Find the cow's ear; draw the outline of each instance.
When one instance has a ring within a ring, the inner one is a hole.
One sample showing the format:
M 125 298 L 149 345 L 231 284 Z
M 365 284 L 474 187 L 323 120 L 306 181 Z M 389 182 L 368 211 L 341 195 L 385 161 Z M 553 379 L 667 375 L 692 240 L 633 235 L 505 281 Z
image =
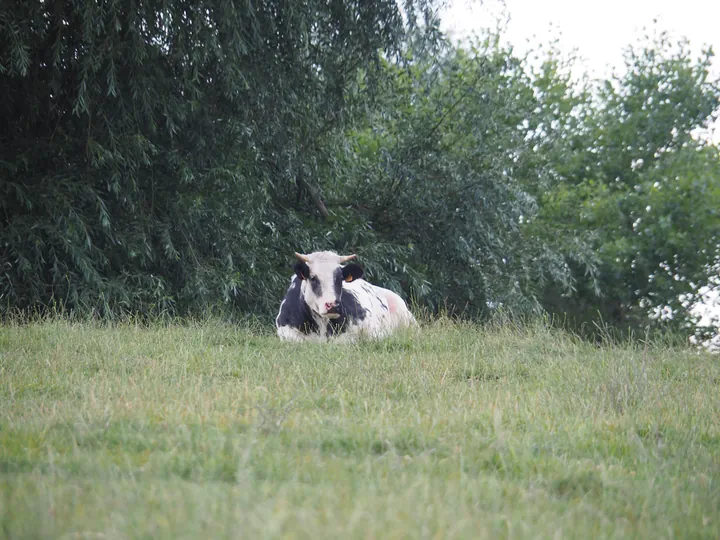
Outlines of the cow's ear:
M 299 279 L 303 280 L 304 279 L 308 279 L 310 273 L 308 265 L 304 262 L 297 262 L 294 266 L 294 270 Z
M 349 282 L 353 281 L 353 280 L 362 278 L 364 273 L 362 267 L 354 263 L 350 263 L 343 267 L 343 277 L 344 281 Z

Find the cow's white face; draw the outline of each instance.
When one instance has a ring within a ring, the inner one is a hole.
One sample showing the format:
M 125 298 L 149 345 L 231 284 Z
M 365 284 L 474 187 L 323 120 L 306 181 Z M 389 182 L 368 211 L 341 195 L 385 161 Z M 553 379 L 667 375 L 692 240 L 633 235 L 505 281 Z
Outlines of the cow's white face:
M 335 253 L 326 251 L 299 256 L 303 258 L 295 266 L 295 271 L 298 277 L 303 281 L 303 298 L 312 311 L 321 316 L 331 318 L 336 318 L 340 316 L 337 311 L 341 298 L 343 281 L 351 281 L 362 277 L 363 272 L 360 266 L 352 263 L 341 267 L 344 258 Z

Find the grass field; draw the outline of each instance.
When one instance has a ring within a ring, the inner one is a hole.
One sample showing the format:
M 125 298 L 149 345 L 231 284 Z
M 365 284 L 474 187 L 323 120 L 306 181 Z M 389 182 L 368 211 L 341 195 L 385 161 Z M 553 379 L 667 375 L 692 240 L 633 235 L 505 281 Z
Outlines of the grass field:
M 0 327 L 0 535 L 4 538 L 495 538 L 720 537 L 720 357 L 655 344 L 593 346 L 542 326 L 481 328 L 442 321 L 426 325 L 422 331 L 355 345 L 284 344 L 270 334 L 213 322 L 145 328 L 128 324 L 112 327 L 51 321 Z

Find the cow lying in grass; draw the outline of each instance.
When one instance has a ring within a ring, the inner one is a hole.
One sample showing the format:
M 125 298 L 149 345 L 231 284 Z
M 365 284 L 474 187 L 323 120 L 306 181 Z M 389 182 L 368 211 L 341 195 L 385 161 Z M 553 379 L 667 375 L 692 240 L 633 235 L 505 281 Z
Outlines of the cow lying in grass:
M 290 286 L 280 306 L 279 314 L 276 318 L 277 334 L 281 339 L 291 341 L 322 340 L 329 338 L 340 341 L 352 341 L 362 335 L 374 338 L 384 337 L 397 328 L 417 325 L 415 319 L 400 296 L 389 290 L 372 285 L 363 279 L 363 270 L 357 263 L 342 265 L 357 255 L 341 256 L 333 252 L 325 251 L 305 255 L 296 253 L 295 275 L 291 279 Z

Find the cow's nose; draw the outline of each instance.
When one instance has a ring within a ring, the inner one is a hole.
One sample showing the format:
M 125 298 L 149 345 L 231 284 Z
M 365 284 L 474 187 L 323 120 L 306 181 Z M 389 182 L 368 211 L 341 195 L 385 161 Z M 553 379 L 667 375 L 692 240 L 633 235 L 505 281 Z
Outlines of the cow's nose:
M 336 308 L 337 304 L 336 302 L 326 302 L 325 304 L 325 308 L 328 312 L 332 311 Z

